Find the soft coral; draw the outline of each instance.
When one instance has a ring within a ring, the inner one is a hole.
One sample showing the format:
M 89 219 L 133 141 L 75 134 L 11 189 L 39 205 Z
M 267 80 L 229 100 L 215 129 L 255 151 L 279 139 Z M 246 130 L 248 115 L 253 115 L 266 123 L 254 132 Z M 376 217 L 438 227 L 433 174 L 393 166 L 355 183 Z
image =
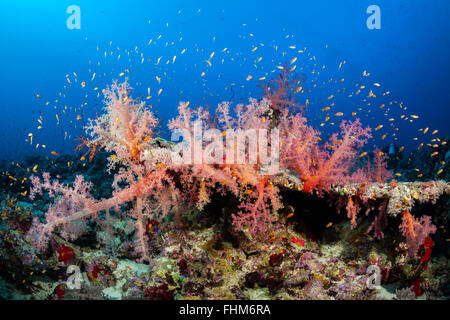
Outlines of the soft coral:
M 436 227 L 431 222 L 431 216 L 423 216 L 419 219 L 415 219 L 410 212 L 406 211 L 402 215 L 402 224 L 400 225 L 400 229 L 404 236 L 405 236 L 408 247 L 408 253 L 410 257 L 417 258 L 419 257 L 418 253 L 420 247 L 424 244 L 426 239 L 428 238 L 430 234 L 434 234 L 436 231 Z
M 106 219 L 109 220 L 109 210 L 127 202 L 132 202 L 134 208 L 125 213 L 131 218 L 132 224 L 135 228 L 137 237 L 135 248 L 137 252 L 143 260 L 149 261 L 146 230 L 147 221 L 157 214 L 164 216 L 178 204 L 179 198 L 174 182 L 166 167 L 157 165 L 163 160 L 167 158 L 164 152 L 158 151 L 153 154 L 144 155 L 144 151 L 152 141 L 152 137 L 157 121 L 151 112 L 141 103 L 134 102 L 128 95 L 129 87 L 126 82 L 120 85 L 113 84 L 111 88 L 103 91 L 106 98 L 105 114 L 90 122 L 87 130 L 91 137 L 90 143 L 115 154 L 109 158 L 109 168 L 113 167 L 119 163 L 123 165 L 119 170 L 114 179 L 114 185 L 113 197 L 100 200 L 94 199 L 90 193 L 90 183 L 85 182 L 82 176 L 77 177 L 72 187 L 66 186 L 55 180 L 51 182 L 49 173 L 45 173 L 42 180 L 36 177 L 32 178 L 33 186 L 30 193 L 32 198 L 46 190 L 56 200 L 46 214 L 46 223 L 41 223 L 35 219 L 30 235 L 37 248 L 42 250 L 46 248 L 47 242 L 56 228 L 62 229 L 62 235 L 68 238 L 73 239 L 80 235 L 86 225 L 82 220 L 99 217 L 98 212 L 106 211 Z
M 371 131 L 370 127 L 363 128 L 359 119 L 357 119 L 353 122 L 342 121 L 340 127 L 341 133 L 334 133 L 323 149 L 317 152 L 317 156 L 314 160 L 314 170 L 310 176 L 302 177 L 305 180 L 304 185 L 304 192 L 312 192 L 316 187 L 327 190 L 331 185 L 339 182 L 344 183 L 351 180 L 349 172 L 354 163 L 359 148 L 363 146 L 371 136 Z M 327 150 L 328 148 L 331 152 Z
M 237 230 L 244 230 L 248 229 L 248 233 L 254 236 L 264 233 L 267 229 L 268 225 L 274 221 L 272 214 L 272 210 L 275 212 L 282 207 L 279 197 L 277 188 L 268 183 L 266 179 L 261 179 L 258 183 L 255 190 L 250 195 L 251 201 L 247 201 L 240 204 L 240 210 L 236 215 L 232 214 L 233 220 L 233 224 Z
M 146 108 L 144 103 L 138 103 L 132 99 L 129 95 L 130 88 L 126 80 L 123 84 L 114 83 L 109 89 L 103 90 L 105 97 L 106 105 L 104 114 L 89 123 L 87 130 L 92 138 L 88 145 L 97 144 L 106 150 L 116 153 L 120 161 L 127 161 L 127 164 L 134 162 L 139 163 L 141 159 L 141 155 L 145 147 L 150 145 L 157 122 L 157 120 L 151 111 Z

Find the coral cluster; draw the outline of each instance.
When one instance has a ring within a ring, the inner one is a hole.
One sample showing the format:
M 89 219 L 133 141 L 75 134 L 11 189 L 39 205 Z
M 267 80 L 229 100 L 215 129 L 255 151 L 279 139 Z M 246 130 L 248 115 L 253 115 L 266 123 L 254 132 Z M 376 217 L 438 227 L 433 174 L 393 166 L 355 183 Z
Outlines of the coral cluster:
M 99 151 L 108 153 L 107 171 L 113 176 L 111 197 L 99 199 L 91 194 L 92 185 L 80 174 L 71 185 L 53 179 L 45 172 L 42 178 L 33 177 L 30 197 L 34 199 L 46 193 L 54 199 L 43 219 L 35 217 L 27 235 L 39 253 L 45 252 L 57 232 L 66 240 L 74 240 L 87 232 L 88 220 L 104 227 L 97 234 L 114 249 L 114 240 L 119 229 L 134 236 L 134 255 L 151 265 L 155 228 L 166 228 L 171 220 L 179 231 L 183 229 L 183 223 L 192 211 L 205 211 L 217 196 L 233 200 L 228 207 L 228 215 L 235 232 L 243 234 L 252 239 L 260 238 L 266 241 L 277 223 L 281 211 L 291 210 L 283 204 L 282 190 L 292 190 L 321 197 L 327 193 L 335 206 L 345 208 L 352 229 L 356 228 L 359 211 L 366 206 L 366 216 L 377 206 L 379 212 L 366 232 L 373 232 L 376 238 L 382 238 L 387 219 L 402 214 L 400 230 L 405 237 L 409 257 L 415 258 L 429 235 L 437 231 L 429 217 L 414 218 L 410 212 L 414 202 L 435 201 L 440 195 L 450 190 L 446 182 L 412 183 L 387 182 L 393 176 L 386 168 L 385 158 L 380 150 L 375 150 L 373 163 L 369 162 L 362 168 L 355 167 L 359 152 L 371 136 L 369 127 L 364 128 L 358 119 L 353 122 L 342 121 L 340 131 L 335 133 L 325 143 L 320 137 L 320 132 L 309 125 L 304 113 L 296 101 L 290 98 L 291 83 L 296 83 L 286 71 L 277 81 L 277 85 L 265 89 L 266 95 L 260 100 L 250 99 L 248 105 L 238 104 L 232 111 L 228 102 L 221 103 L 214 114 L 203 108 L 190 109 L 187 103 L 180 103 L 177 116 L 167 124 L 182 142 L 161 144 L 156 135 L 157 119 L 144 103 L 131 99 L 128 82 L 113 85 L 104 91 L 106 104 L 103 115 L 90 121 L 86 129 L 89 138 L 83 140 L 94 154 Z M 259 279 L 257 275 L 247 275 L 247 282 L 277 288 L 277 277 L 283 277 L 281 272 L 268 279 Z M 147 289 L 147 295 L 156 298 L 174 297 L 165 285 Z M 281 260 L 284 252 L 269 257 L 269 266 L 276 266 Z M 323 281 L 309 282 L 308 293 L 323 287 Z M 210 129 L 205 139 L 198 139 L 198 127 Z M 349 289 L 336 284 L 335 291 L 344 297 Z M 298 261 L 302 265 L 308 265 L 307 254 Z M 180 273 L 187 269 L 184 261 L 179 261 Z M 117 227 L 116 220 L 125 221 L 126 226 Z M 293 242 L 301 245 L 304 241 L 293 236 Z M 269 152 L 262 151 L 261 144 L 267 144 Z M 354 279 L 355 275 L 340 276 Z M 280 136 L 268 135 L 274 131 Z M 191 290 L 196 290 L 193 283 Z

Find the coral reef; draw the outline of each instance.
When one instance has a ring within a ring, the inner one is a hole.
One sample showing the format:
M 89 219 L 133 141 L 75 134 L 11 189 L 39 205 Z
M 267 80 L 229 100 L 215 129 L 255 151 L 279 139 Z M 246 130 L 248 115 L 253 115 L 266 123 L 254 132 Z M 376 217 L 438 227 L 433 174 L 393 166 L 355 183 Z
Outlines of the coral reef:
M 113 85 L 103 91 L 105 98 L 104 113 L 89 122 L 79 150 L 90 148 L 76 163 L 71 172 L 50 169 L 29 178 L 29 203 L 7 197 L 2 203 L 2 222 L 0 250 L 6 258 L 1 261 L 0 268 L 9 282 L 23 280 L 22 298 L 47 299 L 261 299 L 370 299 L 386 298 L 409 299 L 447 290 L 443 284 L 448 277 L 447 261 L 433 260 L 432 251 L 442 250 L 444 242 L 437 227 L 447 223 L 445 215 L 450 185 L 444 181 L 397 182 L 386 166 L 389 159 L 377 148 L 373 154 L 373 159 L 358 167 L 360 150 L 371 137 L 371 129 L 363 127 L 359 119 L 352 122 L 342 121 L 339 128 L 327 141 L 322 141 L 320 132 L 309 124 L 302 107 L 289 94 L 301 79 L 292 77 L 286 67 L 284 72 L 264 89 L 265 97 L 232 107 L 226 102 L 220 103 L 214 114 L 201 107 L 191 109 L 188 102 L 180 102 L 177 116 L 167 124 L 177 140 L 169 143 L 156 135 L 157 119 L 144 103 L 133 99 L 127 82 Z M 396 283 L 397 292 L 381 293 L 368 288 L 368 265 L 380 269 L 382 285 Z M 76 293 L 69 287 L 67 266 L 77 266 L 81 271 L 82 285 Z M 440 280 L 432 285 L 427 274 L 432 267 Z M 433 216 L 427 207 L 441 205 L 445 207 Z M 346 210 L 347 221 L 338 214 Z M 90 165 L 83 163 L 89 154 Z

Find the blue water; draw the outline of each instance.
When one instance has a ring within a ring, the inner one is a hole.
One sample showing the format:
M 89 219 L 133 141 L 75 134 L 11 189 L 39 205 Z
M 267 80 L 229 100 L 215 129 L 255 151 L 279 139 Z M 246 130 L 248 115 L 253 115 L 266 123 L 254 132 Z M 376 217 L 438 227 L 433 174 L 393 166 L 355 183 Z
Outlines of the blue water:
M 310 100 L 310 120 L 318 126 L 323 120 L 322 108 L 329 104 L 327 97 L 335 94 L 334 112 L 342 111 L 346 116 L 360 104 L 366 111 L 360 113 L 363 121 L 373 127 L 383 123 L 385 129 L 375 134 L 375 143 L 382 145 L 392 142 L 414 148 L 422 139 L 413 142 L 412 137 L 421 136 L 417 129 L 429 127 L 430 131 L 439 130 L 439 136 L 448 134 L 450 67 L 449 57 L 450 41 L 449 0 L 417 1 L 367 1 L 363 0 L 323 1 L 156 1 L 33 1 L 1 0 L 0 7 L 1 70 L 0 75 L 1 100 L 0 117 L 0 133 L 3 142 L 0 154 L 0 159 L 19 159 L 34 153 L 48 155 L 53 150 L 59 153 L 73 152 L 74 138 L 82 134 L 81 128 L 87 119 L 101 112 L 102 104 L 101 90 L 113 80 L 127 77 L 135 92 L 131 95 L 145 99 L 149 86 L 152 98 L 147 101 L 163 121 L 174 116 L 179 101 L 191 101 L 192 105 L 213 105 L 232 97 L 231 84 L 236 92 L 232 102 L 246 101 L 249 96 L 261 98 L 258 79 L 266 74 L 269 79 L 276 67 L 298 56 L 297 71 L 306 75 L 305 92 L 299 100 Z M 363 105 L 362 96 L 352 100 L 345 98 L 359 83 L 372 87 L 375 82 L 381 85 L 371 106 Z M 366 8 L 373 3 L 381 8 L 381 30 L 368 30 Z M 69 30 L 66 25 L 68 5 L 78 5 L 81 11 L 81 29 Z M 396 117 L 395 126 L 399 128 L 395 141 L 387 118 Z M 398 119 L 403 114 L 421 116 L 412 123 Z M 389 116 L 379 106 L 394 101 Z M 387 132 L 388 138 L 380 140 L 381 132 Z M 38 129 L 40 115 L 43 120 L 42 129 Z M 391 91 L 387 97 L 380 96 L 384 91 Z M 211 67 L 206 63 L 212 52 Z M 364 70 L 370 73 L 369 77 L 361 76 Z M 28 133 L 33 133 L 33 144 L 29 139 Z M 343 84 L 332 82 L 344 78 Z M 401 101 L 407 111 L 397 105 Z M 345 64 L 338 70 L 338 65 L 345 60 Z M 345 87 L 346 93 L 336 91 Z M 324 131 L 334 129 L 325 125 Z M 297 53 L 306 47 L 304 54 Z M 246 82 L 247 75 L 254 77 Z M 317 70 L 321 73 L 316 81 Z M 57 126 L 56 113 L 60 119 Z M 161 96 L 156 94 L 162 88 Z

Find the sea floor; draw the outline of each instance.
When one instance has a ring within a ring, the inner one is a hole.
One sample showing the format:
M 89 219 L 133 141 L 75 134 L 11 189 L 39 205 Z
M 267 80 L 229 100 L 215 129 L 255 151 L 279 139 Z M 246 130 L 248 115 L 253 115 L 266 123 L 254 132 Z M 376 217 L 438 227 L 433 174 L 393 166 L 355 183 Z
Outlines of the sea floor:
M 344 214 L 340 221 L 324 227 L 318 232 L 302 220 L 301 216 L 288 217 L 280 215 L 263 241 L 236 234 L 224 223 L 216 223 L 201 212 L 193 210 L 185 216 L 180 225 L 169 224 L 150 227 L 151 243 L 151 263 L 138 263 L 126 240 L 116 237 L 103 243 L 93 233 L 71 243 L 55 235 L 50 247 L 44 255 L 30 263 L 26 262 L 27 250 L 31 250 L 22 232 L 27 227 L 19 224 L 21 220 L 26 225 L 27 213 L 34 209 L 28 202 L 15 202 L 11 199 L 2 201 L 2 210 L 15 208 L 2 217 L 0 256 L 0 296 L 4 299 L 221 299 L 402 299 L 448 299 L 449 256 L 437 250 L 437 254 L 432 256 L 425 271 L 418 261 L 410 261 L 400 252 L 396 251 L 396 242 L 401 241 L 401 236 L 397 233 L 387 231 L 384 239 L 378 240 L 365 233 L 370 222 L 362 216 L 353 231 Z M 121 234 L 126 228 L 125 221 L 116 221 L 113 228 L 114 234 Z M 370 266 L 375 267 L 378 274 L 371 271 Z

